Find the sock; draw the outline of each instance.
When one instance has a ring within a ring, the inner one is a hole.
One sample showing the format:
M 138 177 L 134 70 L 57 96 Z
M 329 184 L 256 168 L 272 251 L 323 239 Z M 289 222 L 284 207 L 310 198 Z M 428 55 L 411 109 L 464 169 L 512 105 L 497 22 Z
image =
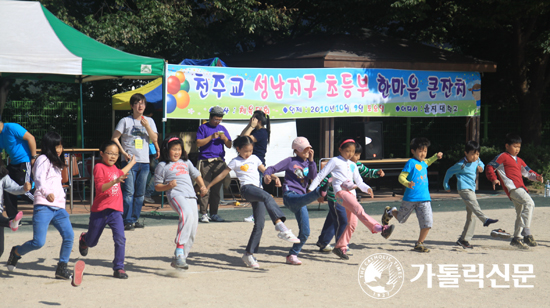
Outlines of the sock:
M 184 245 L 177 245 L 177 247 L 175 251 L 175 255 L 177 256 L 179 255 L 183 255 L 184 253 L 183 251 Z
M 394 207 L 392 208 L 387 212 L 390 217 L 394 217 L 393 213 L 392 213 L 394 210 L 397 211 L 397 209 L 398 208 Z
M 374 232 L 377 233 L 381 232 L 383 229 L 382 225 L 378 224 L 374 226 Z
M 282 221 L 278 223 L 275 226 L 276 230 L 282 232 L 287 231 L 288 229 L 285 224 Z
M 531 235 L 530 230 L 530 228 L 523 228 L 523 230 L 521 234 L 525 237 L 526 236 L 527 236 Z

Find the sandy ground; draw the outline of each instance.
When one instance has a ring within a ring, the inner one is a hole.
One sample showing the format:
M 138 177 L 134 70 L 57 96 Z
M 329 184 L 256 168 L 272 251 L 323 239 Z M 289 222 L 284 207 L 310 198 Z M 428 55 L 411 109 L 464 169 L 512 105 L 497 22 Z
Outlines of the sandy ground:
M 524 252 L 509 246 L 509 240 L 495 239 L 489 236 L 490 228 L 483 228 L 479 222 L 472 250 L 465 250 L 454 244 L 463 227 L 466 212 L 434 212 L 434 226 L 425 243 L 433 250 L 426 254 L 413 252 L 412 247 L 418 235 L 418 223 L 413 214 L 407 223 L 398 225 L 390 240 L 385 240 L 378 234 L 374 235 L 359 224 L 350 244 L 353 254 L 348 261 L 339 260 L 333 253 L 325 254 L 318 252 L 315 244 L 324 220 L 319 217 L 311 220 L 311 236 L 300 256 L 303 266 L 285 265 L 285 257 L 291 245 L 278 239 L 271 224 L 264 231 L 260 252 L 256 256 L 262 269 L 254 270 L 244 267 L 241 257 L 253 224 L 242 222 L 200 224 L 196 241 L 189 258 L 190 269 L 186 271 L 171 269 L 170 262 L 174 249 L 173 239 L 176 231 L 176 222 L 163 226 L 153 226 L 127 233 L 126 268 L 130 278 L 123 281 L 112 277 L 113 244 L 110 230 L 106 230 L 98 246 L 91 249 L 87 257 L 80 257 L 76 240 L 83 229 L 75 227 L 75 239 L 70 266 L 79 258 L 87 263 L 81 287 L 72 287 L 69 281 L 53 279 L 61 240 L 56 230 L 49 232 L 46 245 L 40 250 L 30 253 L 22 258 L 15 272 L 8 272 L 5 265 L 11 246 L 21 244 L 32 237 L 30 227 L 23 227 L 17 232 L 6 231 L 6 250 L 1 259 L 0 275 L 2 307 L 165 307 L 171 306 L 199 307 L 364 307 L 368 305 L 390 305 L 394 307 L 514 307 L 522 306 L 541 307 L 549 305 L 550 273 L 549 255 L 550 237 L 548 230 L 549 207 L 538 207 L 531 227 L 539 246 Z M 389 299 L 373 299 L 363 292 L 358 281 L 359 268 L 364 259 L 375 253 L 388 253 L 401 262 L 404 270 L 404 282 L 399 292 Z M 458 288 L 441 288 L 438 277 L 433 277 L 433 286 L 429 289 L 426 271 L 418 281 L 410 282 L 419 272 L 412 264 L 429 264 L 437 276 L 441 265 L 457 264 L 459 271 Z M 484 276 L 489 275 L 494 263 L 504 272 L 505 264 L 510 264 L 510 276 L 483 278 L 484 285 L 481 289 L 477 283 L 464 281 L 462 271 L 464 264 L 484 264 Z M 527 289 L 514 287 L 514 264 L 533 264 L 535 278 L 527 279 L 525 284 L 535 286 Z M 486 210 L 487 215 L 501 220 L 495 225 L 512 232 L 516 212 L 511 209 Z M 491 287 L 491 279 L 499 285 L 510 285 L 509 289 Z M 287 225 L 297 232 L 296 220 L 288 220 Z

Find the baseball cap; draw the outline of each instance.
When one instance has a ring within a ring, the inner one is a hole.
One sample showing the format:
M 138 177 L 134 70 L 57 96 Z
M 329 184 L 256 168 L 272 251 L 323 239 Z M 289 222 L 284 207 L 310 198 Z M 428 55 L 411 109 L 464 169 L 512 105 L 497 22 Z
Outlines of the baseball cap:
M 212 108 L 211 107 L 210 114 L 221 115 L 223 116 L 224 115 L 224 111 L 222 107 L 218 106 L 216 106 Z
M 303 137 L 298 137 L 294 139 L 292 143 L 292 149 L 297 150 L 300 152 L 304 151 L 306 148 L 311 147 L 311 146 L 307 138 Z

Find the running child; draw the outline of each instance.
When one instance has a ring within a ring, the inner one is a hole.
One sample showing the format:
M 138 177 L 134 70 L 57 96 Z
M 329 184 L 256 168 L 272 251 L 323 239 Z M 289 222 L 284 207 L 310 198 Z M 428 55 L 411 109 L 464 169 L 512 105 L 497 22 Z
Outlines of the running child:
M 239 155 L 230 162 L 227 168 L 214 179 L 206 188 L 208 190 L 217 183 L 223 180 L 232 169 L 235 172 L 240 182 L 241 186 L 240 190 L 242 197 L 252 204 L 254 219 L 254 226 L 242 259 L 247 266 L 256 269 L 260 267 L 256 259 L 253 254 L 258 252 L 259 245 L 265 222 L 265 213 L 266 209 L 271 219 L 275 226 L 279 238 L 292 243 L 300 243 L 300 241 L 284 223 L 286 218 L 277 204 L 271 195 L 259 187 L 260 180 L 258 170 L 263 173 L 267 170 L 258 157 L 252 154 L 253 148 L 253 140 L 248 136 L 239 136 L 233 143 Z M 271 175 L 272 179 L 279 181 L 275 175 Z M 276 182 L 279 186 L 281 182 Z
M 543 176 L 530 169 L 520 157 L 516 156 L 520 153 L 522 138 L 516 134 L 507 134 L 505 144 L 506 151 L 498 155 L 491 161 L 487 167 L 486 174 L 487 178 L 492 182 L 494 190 L 496 185 L 502 185 L 505 192 L 513 203 L 516 210 L 516 218 L 514 234 L 510 245 L 522 249 L 527 249 L 538 245 L 530 231 L 530 226 L 535 205 L 526 188 L 523 181 L 522 176 L 530 180 L 543 182 Z M 523 240 L 520 236 L 521 233 Z
M 175 268 L 184 269 L 188 269 L 187 258 L 193 245 L 198 225 L 197 198 L 193 185 L 193 179 L 197 182 L 200 188 L 201 193 L 206 194 L 207 191 L 200 173 L 188 159 L 187 153 L 184 149 L 183 142 L 180 138 L 171 136 L 165 139 L 162 144 L 160 162 L 157 166 L 155 172 L 155 191 L 166 191 L 170 206 L 179 214 L 179 222 L 175 240 L 176 248 L 171 266 Z
M 2 214 L 4 210 L 3 205 L 3 195 L 4 191 L 14 195 L 19 195 L 24 194 L 30 190 L 32 186 L 29 182 L 25 182 L 24 185 L 19 185 L 8 176 L 8 171 L 4 164 L 0 158 L 0 258 L 4 251 L 4 228 L 10 228 L 14 232 L 18 230 L 20 221 L 24 215 L 22 211 L 17 212 L 17 214 L 12 217 L 4 217 Z
M 359 188 L 364 192 L 370 194 L 371 198 L 375 198 L 374 197 L 371 187 L 364 183 L 359 172 L 356 164 L 350 160 L 355 154 L 356 144 L 353 139 L 347 139 L 340 143 L 339 149 L 340 155 L 330 159 L 326 166 L 319 172 L 309 188 L 310 190 L 314 190 L 329 173 L 332 173 L 332 185 L 336 199 L 336 203 L 341 204 L 346 210 L 346 214 L 348 222 L 352 222 L 351 216 L 354 215 L 373 233 L 380 233 L 387 240 L 393 231 L 394 226 L 383 226 L 365 212 L 361 204 L 357 201 L 355 189 Z M 351 223 L 348 223 L 344 231 L 338 240 L 335 247 L 332 252 L 342 259 L 348 260 L 349 256 L 346 254 L 348 245 L 355 228 Z
M 113 277 L 127 280 L 128 276 L 124 269 L 125 249 L 125 244 L 126 240 L 125 235 L 123 217 L 123 197 L 121 189 L 121 183 L 123 183 L 132 167 L 136 163 L 135 156 L 132 156 L 127 165 L 120 171 L 115 164 L 119 157 L 119 149 L 117 144 L 113 141 L 107 141 L 102 144 L 100 148 L 100 155 L 103 161 L 95 165 L 94 170 L 94 179 L 95 189 L 97 192 L 91 208 L 88 231 L 81 233 L 79 241 L 79 251 L 82 256 L 87 256 L 89 248 L 96 246 L 107 224 L 111 228 L 114 244 Z
M 66 202 L 65 195 L 62 185 L 62 170 L 65 166 L 63 158 L 63 150 L 62 137 L 55 132 L 47 132 L 42 139 L 42 153 L 36 160 L 32 171 L 34 175 L 35 186 L 34 201 L 34 208 L 32 221 L 33 225 L 33 239 L 20 246 L 14 246 L 11 251 L 7 264 L 9 270 L 14 271 L 19 260 L 23 256 L 32 251 L 37 250 L 44 246 L 46 240 L 46 236 L 49 224 L 52 223 L 62 236 L 62 242 L 59 259 L 55 273 L 55 277 L 59 279 L 73 279 L 73 285 L 77 285 L 81 284 L 83 271 L 85 266 L 83 261 L 79 261 L 75 264 L 74 275 L 71 274 L 67 267 L 73 244 L 74 234 L 70 220 L 69 215 L 65 209 Z
M 442 158 L 443 152 L 436 153 L 431 158 L 426 159 L 428 147 L 430 146 L 430 141 L 426 138 L 413 138 L 410 144 L 411 152 L 413 156 L 405 165 L 398 179 L 400 183 L 406 187 L 401 206 L 398 211 L 395 207 L 390 210 L 389 205 L 385 209 L 382 218 L 382 223 L 386 226 L 392 217 L 396 217 L 399 223 L 405 223 L 410 215 L 414 210 L 418 219 L 420 228 L 420 234 L 418 240 L 414 246 L 414 250 L 420 252 L 430 252 L 429 248 L 425 247 L 424 242 L 433 224 L 433 217 L 431 205 L 431 199 L 428 185 L 427 168 L 435 161 Z
M 329 244 L 333 237 L 335 237 L 336 243 L 344 231 L 348 223 L 346 211 L 342 205 L 335 203 L 335 198 L 334 191 L 330 183 L 332 175 L 330 174 L 326 177 L 325 177 L 320 185 L 328 185 L 327 199 L 329 208 L 329 212 L 327 216 L 320 235 L 317 244 L 321 252 L 329 252 L 334 248 Z M 363 179 L 383 177 L 385 175 L 382 169 L 370 169 L 358 161 L 362 153 L 362 148 L 360 144 L 356 143 L 355 153 L 350 160 L 356 164 L 360 175 Z M 352 215 L 355 227 L 357 224 L 357 217 Z M 346 254 L 351 255 L 349 251 L 349 247 L 347 248 Z
M 306 194 L 306 189 L 309 184 L 309 181 L 315 178 L 317 174 L 316 164 L 313 159 L 314 157 L 314 152 L 308 140 L 304 137 L 296 137 L 292 143 L 292 148 L 296 156 L 286 158 L 275 165 L 267 168 L 265 172 L 264 180 L 267 185 L 271 182 L 271 175 L 285 170 L 285 181 L 283 187 L 283 199 L 284 205 L 294 213 L 299 227 L 299 233 L 298 238 L 301 243 L 295 243 L 290 250 L 286 258 L 286 264 L 301 265 L 302 263 L 297 257 L 310 234 L 310 230 L 308 210 L 306 205 L 325 195 L 328 185 L 326 185 Z
M 475 192 L 476 188 L 476 182 L 477 172 L 482 173 L 485 167 L 483 163 L 479 158 L 480 152 L 480 145 L 474 140 L 466 142 L 464 154 L 466 156 L 453 166 L 447 170 L 443 183 L 444 188 L 447 192 L 451 191 L 448 183 L 454 174 L 457 178 L 457 186 L 458 192 L 466 205 L 467 217 L 465 225 L 462 233 L 456 244 L 463 247 L 472 249 L 473 247 L 470 243 L 475 231 L 475 220 L 472 215 L 473 214 L 482 221 L 484 228 L 493 223 L 498 222 L 498 219 L 490 219 L 482 212 L 476 198 Z

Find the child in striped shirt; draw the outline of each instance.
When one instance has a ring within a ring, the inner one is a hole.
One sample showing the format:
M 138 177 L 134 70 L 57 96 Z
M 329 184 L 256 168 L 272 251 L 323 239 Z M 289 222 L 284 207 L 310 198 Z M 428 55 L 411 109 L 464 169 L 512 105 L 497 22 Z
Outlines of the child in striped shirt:
M 348 221 L 345 208 L 340 204 L 335 203 L 336 198 L 335 197 L 333 188 L 329 182 L 332 176 L 330 173 L 329 175 L 324 178 L 320 186 L 330 185 L 327 194 L 327 198 L 329 209 L 326 219 L 316 245 L 319 247 L 321 252 L 330 252 L 334 248 L 329 244 L 333 237 L 336 236 L 335 240 L 338 241 L 341 235 L 344 231 L 348 223 Z M 370 169 L 358 161 L 362 153 L 362 148 L 360 144 L 356 142 L 355 154 L 350 160 L 357 165 L 359 173 L 363 179 L 384 177 L 384 172 L 380 169 Z M 353 214 L 354 220 L 357 225 L 357 217 Z M 349 256 L 349 247 L 347 253 Z

